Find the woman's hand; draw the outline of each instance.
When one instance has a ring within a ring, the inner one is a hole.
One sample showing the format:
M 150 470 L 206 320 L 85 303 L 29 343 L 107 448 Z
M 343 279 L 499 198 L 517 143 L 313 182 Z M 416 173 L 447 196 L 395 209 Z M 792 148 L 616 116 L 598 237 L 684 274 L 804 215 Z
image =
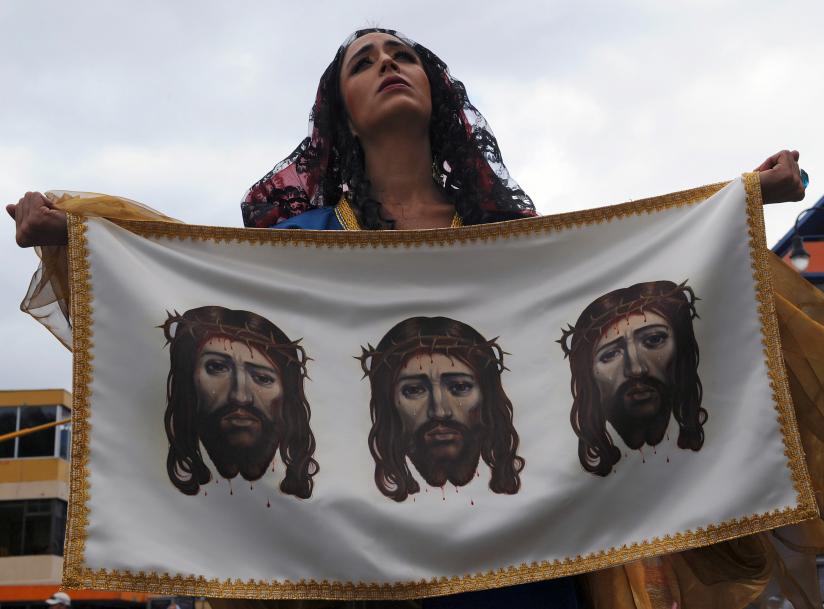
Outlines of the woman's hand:
M 771 156 L 754 170 L 759 172 L 763 204 L 791 201 L 799 201 L 804 198 L 805 192 L 800 173 L 800 169 L 798 164 L 799 152 L 784 150 Z
M 15 204 L 6 205 L 6 210 L 15 221 L 16 227 L 16 242 L 20 247 L 66 245 L 68 241 L 67 218 L 66 213 L 55 208 L 53 203 L 40 193 L 36 192 L 28 192 Z

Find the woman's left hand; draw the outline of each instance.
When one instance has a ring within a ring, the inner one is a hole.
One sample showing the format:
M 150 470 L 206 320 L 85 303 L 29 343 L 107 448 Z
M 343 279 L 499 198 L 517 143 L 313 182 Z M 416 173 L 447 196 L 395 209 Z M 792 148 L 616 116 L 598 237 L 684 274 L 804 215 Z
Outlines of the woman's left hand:
M 759 172 L 763 203 L 766 204 L 791 201 L 801 201 L 805 195 L 805 190 L 802 181 L 798 163 L 799 155 L 798 151 L 783 150 L 770 157 L 754 170 Z

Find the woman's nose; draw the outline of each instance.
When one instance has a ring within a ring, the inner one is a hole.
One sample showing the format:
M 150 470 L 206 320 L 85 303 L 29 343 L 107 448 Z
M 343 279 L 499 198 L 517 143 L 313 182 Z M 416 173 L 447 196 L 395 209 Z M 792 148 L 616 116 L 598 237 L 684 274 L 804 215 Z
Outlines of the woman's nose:
M 383 73 L 390 69 L 397 71 L 398 66 L 394 59 L 390 54 L 385 53 L 381 55 L 380 60 L 380 72 Z

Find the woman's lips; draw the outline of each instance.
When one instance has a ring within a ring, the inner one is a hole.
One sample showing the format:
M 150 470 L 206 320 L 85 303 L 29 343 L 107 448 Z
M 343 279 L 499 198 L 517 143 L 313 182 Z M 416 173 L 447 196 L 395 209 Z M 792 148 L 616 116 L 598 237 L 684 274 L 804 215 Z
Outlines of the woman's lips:
M 379 88 L 378 92 L 381 92 L 385 90 L 394 89 L 402 87 L 409 87 L 410 85 L 403 79 L 399 77 L 389 77 L 382 82 Z

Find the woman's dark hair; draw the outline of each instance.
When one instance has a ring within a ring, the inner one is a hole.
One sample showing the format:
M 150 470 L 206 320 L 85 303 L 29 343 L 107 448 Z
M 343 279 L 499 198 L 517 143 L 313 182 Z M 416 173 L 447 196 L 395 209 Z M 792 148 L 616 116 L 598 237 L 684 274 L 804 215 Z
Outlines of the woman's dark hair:
M 445 63 L 425 47 L 406 38 L 393 30 L 372 28 L 356 31 L 337 52 L 335 58 L 322 75 L 311 115 L 311 133 L 292 154 L 250 189 L 242 204 L 245 226 L 266 227 L 312 207 L 335 206 L 345 191 L 363 229 L 391 228 L 392 222 L 382 217 L 380 202 L 371 197 L 369 181 L 365 171 L 364 152 L 357 138 L 352 135 L 339 84 L 342 59 L 349 45 L 363 35 L 377 32 L 395 36 L 416 51 L 430 83 L 432 110 L 429 132 L 435 178 L 465 224 L 476 224 L 536 215 L 532 201 L 508 174 L 495 138 L 483 117 L 470 102 L 463 84 L 451 76 Z

